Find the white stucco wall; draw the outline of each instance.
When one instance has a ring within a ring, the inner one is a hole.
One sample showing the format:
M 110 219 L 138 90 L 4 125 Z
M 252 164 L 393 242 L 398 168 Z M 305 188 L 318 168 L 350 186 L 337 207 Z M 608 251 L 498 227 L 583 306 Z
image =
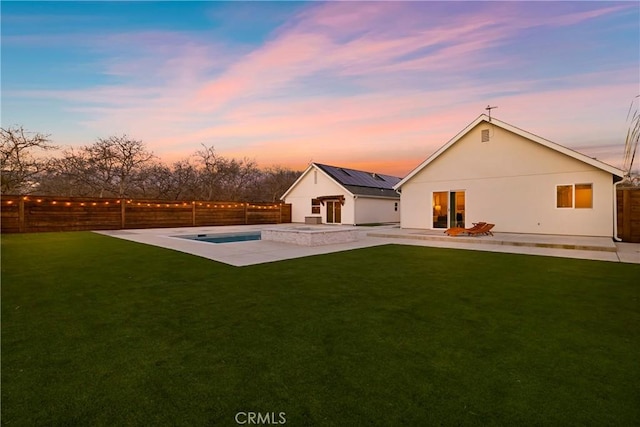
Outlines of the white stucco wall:
M 465 191 L 466 224 L 473 222 L 484 221 L 496 224 L 495 231 L 531 233 L 599 236 L 611 236 L 613 224 L 613 179 L 611 174 L 498 127 L 485 123 L 480 123 L 406 183 L 402 187 L 401 227 L 406 228 L 432 228 L 432 193 L 439 191 Z M 593 209 L 562 209 L 556 207 L 556 185 L 591 183 L 593 190 Z M 481 129 L 490 129 L 490 142 L 481 142 Z
M 400 199 L 385 199 L 358 197 L 355 201 L 355 224 L 365 224 L 391 222 L 400 222 Z M 395 205 L 397 202 L 397 212 L 395 209 Z

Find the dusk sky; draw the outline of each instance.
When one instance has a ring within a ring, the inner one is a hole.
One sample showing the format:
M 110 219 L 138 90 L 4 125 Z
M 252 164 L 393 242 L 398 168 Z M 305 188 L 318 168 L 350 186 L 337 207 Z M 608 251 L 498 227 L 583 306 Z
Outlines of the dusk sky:
M 125 134 L 144 141 L 159 158 L 168 163 L 194 153 L 204 143 L 226 157 L 255 159 L 260 167 L 280 165 L 303 171 L 310 161 L 403 176 L 480 115 L 488 104 L 499 107 L 491 114 L 508 123 L 621 168 L 628 107 L 640 90 L 640 2 L 97 2 L 1 2 L 2 126 L 22 125 L 29 130 L 50 134 L 54 143 L 65 146 L 92 144 L 97 138 Z

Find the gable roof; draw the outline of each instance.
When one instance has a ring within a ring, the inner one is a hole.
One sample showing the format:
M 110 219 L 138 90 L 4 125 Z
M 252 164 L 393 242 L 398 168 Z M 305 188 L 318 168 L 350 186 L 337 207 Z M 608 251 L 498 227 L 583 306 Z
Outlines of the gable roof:
M 317 163 L 312 163 L 294 183 L 281 197 L 283 200 L 291 190 L 313 169 L 319 170 L 346 190 L 351 194 L 356 196 L 373 197 L 400 198 L 399 194 L 394 190 L 394 186 L 400 182 L 401 178 L 389 175 L 369 172 Z
M 623 176 L 623 171 L 593 158 L 548 140 L 504 122 L 494 118 L 489 118 L 486 114 L 482 114 L 454 137 L 436 151 L 418 166 L 410 172 L 407 176 L 394 186 L 396 190 L 431 163 L 449 148 L 479 124 L 483 122 L 489 123 L 511 132 L 529 140 L 535 142 L 553 150 L 578 160 L 619 177 Z

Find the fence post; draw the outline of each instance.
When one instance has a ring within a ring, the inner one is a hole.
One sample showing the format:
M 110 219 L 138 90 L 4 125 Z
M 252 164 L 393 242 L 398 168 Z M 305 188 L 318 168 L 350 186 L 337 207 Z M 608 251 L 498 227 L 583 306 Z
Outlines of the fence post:
M 125 215 L 126 207 L 126 199 L 122 199 L 120 200 L 121 208 L 120 212 L 121 218 L 121 224 L 120 228 L 123 229 L 125 228 L 125 224 L 126 214 Z
M 18 207 L 19 207 L 18 218 L 19 231 L 20 233 L 24 232 L 25 220 L 25 216 L 24 201 L 25 203 L 24 197 L 20 197 Z
M 247 225 L 248 223 L 248 213 L 249 203 L 243 203 L 244 207 L 244 224 Z
M 279 222 L 277 223 L 282 223 L 282 208 L 283 206 L 281 202 L 279 205 Z
M 196 201 L 192 201 L 192 226 L 196 226 Z

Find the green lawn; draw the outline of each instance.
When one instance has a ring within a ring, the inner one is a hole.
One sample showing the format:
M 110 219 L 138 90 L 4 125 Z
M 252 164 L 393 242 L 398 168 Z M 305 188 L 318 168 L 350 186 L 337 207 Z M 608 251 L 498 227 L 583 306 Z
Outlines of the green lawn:
M 595 425 L 638 425 L 640 421 L 640 265 L 391 245 L 240 268 L 232 267 L 184 254 L 85 232 L 2 235 L 2 423 L 9 425 L 237 425 L 233 418 L 239 412 L 285 413 L 286 425 Z

